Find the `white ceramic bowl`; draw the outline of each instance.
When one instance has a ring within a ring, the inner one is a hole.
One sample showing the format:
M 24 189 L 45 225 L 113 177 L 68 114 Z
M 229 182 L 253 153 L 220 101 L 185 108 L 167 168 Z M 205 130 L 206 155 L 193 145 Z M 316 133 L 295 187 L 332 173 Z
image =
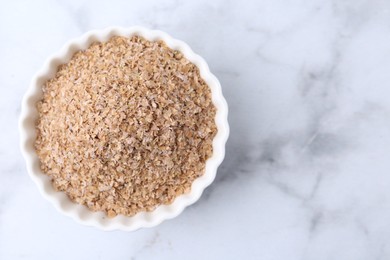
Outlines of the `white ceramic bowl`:
M 54 205 L 56 209 L 80 223 L 106 230 L 123 230 L 132 231 L 144 227 L 151 227 L 157 225 L 166 219 L 170 219 L 180 214 L 185 208 L 198 200 L 205 188 L 211 184 L 215 177 L 217 169 L 225 156 L 225 146 L 229 133 L 227 118 L 228 108 L 222 93 L 220 84 L 216 77 L 210 72 L 207 64 L 200 56 L 194 53 L 186 43 L 175 39 L 162 31 L 150 30 L 140 27 L 122 28 L 112 27 L 102 30 L 90 31 L 66 44 L 60 51 L 49 58 L 43 67 L 36 75 L 23 99 L 19 124 L 21 149 L 27 165 L 27 169 L 29 174 L 38 187 L 42 195 Z M 132 217 L 120 215 L 114 218 L 107 218 L 103 212 L 92 212 L 86 207 L 72 202 L 65 193 L 55 191 L 48 176 L 42 173 L 40 169 L 40 163 L 34 149 L 34 144 L 36 136 L 35 124 L 38 114 L 35 104 L 41 99 L 42 93 L 41 88 L 45 81 L 51 78 L 55 75 L 58 66 L 68 62 L 76 51 L 85 49 L 97 40 L 103 42 L 116 35 L 130 37 L 134 35 L 139 35 L 151 41 L 162 40 L 171 48 L 182 52 L 185 57 L 199 68 L 202 77 L 212 90 L 212 101 L 217 109 L 215 121 L 218 131 L 213 141 L 213 156 L 207 160 L 205 173 L 193 182 L 190 192 L 177 197 L 172 204 L 159 206 L 153 212 L 141 212 Z

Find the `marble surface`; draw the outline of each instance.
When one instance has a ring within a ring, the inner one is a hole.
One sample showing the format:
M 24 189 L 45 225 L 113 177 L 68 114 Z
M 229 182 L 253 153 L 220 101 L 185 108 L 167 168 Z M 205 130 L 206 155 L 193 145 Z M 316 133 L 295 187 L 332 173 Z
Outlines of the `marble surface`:
M 348 260 L 390 260 L 390 4 L 387 0 L 332 0 L 184 1 L 97 1 L 87 0 L 27 1 L 20 0 L 0 2 L 0 120 L 0 259 L 224 259 L 319 260 L 337 259 Z M 227 154 L 214 183 L 196 204 L 185 210 L 183 214 L 156 227 L 135 232 L 104 232 L 80 225 L 60 214 L 41 196 L 27 174 L 18 147 L 17 119 L 20 109 L 20 101 L 33 75 L 42 65 L 46 57 L 61 47 L 64 42 L 90 29 L 103 28 L 112 25 L 139 25 L 164 30 L 187 43 L 208 61 L 211 69 L 220 80 L 230 108 L 231 135 L 227 147 Z

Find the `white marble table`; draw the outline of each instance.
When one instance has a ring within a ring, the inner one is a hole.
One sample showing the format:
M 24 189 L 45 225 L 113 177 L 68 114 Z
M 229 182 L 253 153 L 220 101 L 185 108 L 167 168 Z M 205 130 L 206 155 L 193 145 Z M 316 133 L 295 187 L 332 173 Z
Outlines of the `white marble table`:
M 386 0 L 325 0 L 191 1 L 64 1 L 0 1 L 0 117 L 1 121 L 0 154 L 0 259 L 186 259 L 357 260 L 390 260 L 390 2 Z M 64 42 L 90 29 L 103 28 L 111 25 L 142 25 L 163 30 L 187 42 L 208 61 L 211 69 L 219 78 L 230 107 L 231 136 L 228 143 L 226 158 L 213 185 L 206 191 L 201 200 L 178 217 L 152 229 L 144 229 L 133 233 L 119 232 L 104 232 L 80 225 L 60 214 L 41 196 L 27 174 L 18 147 L 17 120 L 21 98 L 32 76 L 42 65 L 46 57 L 61 47 Z

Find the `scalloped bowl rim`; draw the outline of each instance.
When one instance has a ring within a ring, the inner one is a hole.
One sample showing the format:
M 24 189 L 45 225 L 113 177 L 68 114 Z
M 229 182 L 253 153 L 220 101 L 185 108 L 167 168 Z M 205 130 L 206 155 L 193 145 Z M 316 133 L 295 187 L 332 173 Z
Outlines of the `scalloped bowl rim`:
M 151 30 L 138 26 L 128 28 L 112 27 L 101 30 L 92 30 L 66 43 L 61 50 L 48 58 L 43 67 L 33 78 L 31 84 L 23 97 L 19 121 L 20 141 L 21 150 L 26 163 L 28 173 L 38 187 L 43 197 L 50 201 L 58 211 L 82 224 L 99 228 L 103 230 L 118 230 L 133 231 L 140 228 L 156 226 L 165 220 L 176 217 L 188 206 L 196 202 L 200 197 L 204 189 L 212 183 L 215 178 L 216 172 L 225 155 L 225 146 L 229 133 L 229 128 L 227 119 L 228 107 L 222 93 L 221 86 L 217 78 L 211 73 L 207 64 L 203 58 L 193 52 L 189 46 L 182 41 L 173 38 L 164 32 L 157 30 Z M 213 141 L 213 155 L 206 162 L 205 173 L 193 182 L 190 192 L 177 197 L 172 204 L 159 206 L 151 212 L 141 212 L 131 217 L 120 215 L 110 219 L 102 212 L 94 212 L 81 205 L 72 202 L 65 193 L 55 191 L 52 186 L 50 178 L 41 172 L 39 165 L 39 160 L 34 149 L 34 143 L 36 135 L 35 128 L 35 122 L 38 115 L 35 105 L 37 101 L 41 99 L 43 83 L 55 75 L 58 65 L 67 63 L 76 51 L 86 49 L 92 43 L 96 41 L 104 42 L 113 36 L 123 36 L 130 37 L 136 35 L 141 36 L 150 41 L 163 40 L 171 49 L 180 50 L 185 57 L 199 68 L 201 76 L 212 90 L 212 101 L 217 110 L 215 121 L 218 131 Z

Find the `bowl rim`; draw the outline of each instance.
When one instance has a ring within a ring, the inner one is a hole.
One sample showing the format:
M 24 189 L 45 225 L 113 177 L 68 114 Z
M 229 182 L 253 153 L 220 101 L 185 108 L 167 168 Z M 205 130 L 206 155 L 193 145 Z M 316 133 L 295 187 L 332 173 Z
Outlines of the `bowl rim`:
M 63 214 L 72 218 L 77 222 L 88 226 L 92 226 L 106 231 L 117 230 L 132 231 L 142 228 L 156 226 L 165 220 L 175 218 L 188 206 L 196 202 L 200 197 L 204 189 L 211 184 L 214 179 L 218 168 L 225 156 L 225 146 L 229 135 L 228 114 L 228 106 L 223 96 L 221 86 L 217 78 L 211 73 L 205 60 L 194 52 L 185 42 L 176 39 L 161 30 L 151 30 L 141 26 L 125 27 L 112 26 L 101 30 L 91 30 L 67 42 L 62 48 L 47 59 L 43 66 L 33 78 L 22 100 L 21 111 L 19 119 L 20 149 L 25 160 L 28 173 L 37 186 L 42 196 L 53 204 L 56 209 Z M 218 131 L 213 140 L 213 155 L 207 160 L 204 174 L 196 179 L 192 184 L 190 192 L 179 196 L 169 205 L 161 205 L 151 212 L 141 212 L 131 217 L 120 215 L 113 218 L 107 218 L 103 212 L 93 212 L 85 206 L 72 202 L 65 193 L 55 191 L 48 176 L 42 173 L 39 166 L 40 162 L 35 152 L 34 145 L 36 135 L 35 124 L 38 113 L 35 105 L 37 101 L 41 99 L 43 83 L 54 76 L 59 65 L 68 62 L 76 51 L 85 49 L 96 41 L 103 42 L 114 36 L 123 36 L 130 37 L 136 35 L 151 41 L 162 40 L 172 49 L 180 51 L 185 57 L 199 68 L 201 76 L 211 89 L 213 103 L 217 109 L 215 120 Z

